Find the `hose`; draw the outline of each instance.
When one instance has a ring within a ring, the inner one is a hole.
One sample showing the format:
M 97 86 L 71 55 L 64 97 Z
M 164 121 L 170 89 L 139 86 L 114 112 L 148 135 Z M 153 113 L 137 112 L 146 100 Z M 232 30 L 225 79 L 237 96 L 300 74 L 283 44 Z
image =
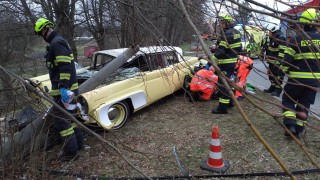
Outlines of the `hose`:
M 199 175 L 181 176 L 177 176 L 173 175 L 169 176 L 159 176 L 151 177 L 151 179 L 182 179 L 203 178 L 236 178 L 234 177 L 241 178 L 264 177 L 281 176 L 287 176 L 289 175 L 285 172 L 271 172 L 265 173 L 261 172 L 263 173 L 250 173 L 230 174 L 221 174 L 203 175 Z M 79 174 L 60 171 L 50 170 L 42 170 L 48 172 L 53 175 L 66 176 L 73 176 L 79 178 L 86 178 L 103 180 L 103 179 L 124 180 L 129 180 L 127 179 L 136 180 L 146 180 L 149 178 L 145 177 L 121 177 L 117 178 L 105 177 L 100 177 L 96 175 L 85 174 L 81 173 Z M 292 171 L 292 174 L 295 175 L 311 174 L 320 173 L 320 169 L 308 169 L 306 170 Z
M 173 147 L 173 154 L 175 157 L 177 163 L 180 170 L 184 176 L 189 176 L 189 172 L 188 174 L 186 171 L 182 165 L 179 160 L 179 158 L 176 151 L 175 144 Z

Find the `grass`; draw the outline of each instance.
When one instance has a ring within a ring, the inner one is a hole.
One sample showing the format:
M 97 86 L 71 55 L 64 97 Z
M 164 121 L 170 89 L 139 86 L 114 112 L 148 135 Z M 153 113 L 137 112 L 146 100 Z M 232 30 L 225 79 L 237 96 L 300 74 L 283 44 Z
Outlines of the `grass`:
M 249 127 L 243 120 L 236 108 L 231 108 L 228 115 L 214 115 L 209 111 L 219 103 L 215 100 L 204 102 L 191 103 L 181 94 L 176 94 L 165 98 L 142 110 L 132 115 L 129 122 L 121 130 L 99 133 L 112 143 L 138 168 L 149 176 L 177 176 L 182 175 L 173 154 L 173 146 L 175 146 L 180 162 L 188 173 L 194 175 L 212 175 L 212 173 L 201 169 L 199 164 L 209 156 L 209 144 L 211 137 L 211 129 L 213 125 L 218 125 L 219 129 L 223 158 L 229 161 L 232 167 L 225 174 L 276 172 L 284 171 L 253 133 Z M 63 166 L 66 172 L 72 172 L 101 175 L 108 175 L 108 177 L 137 177 L 141 175 L 127 164 L 114 150 L 87 134 L 85 144 L 91 148 L 81 151 L 81 157 L 76 163 L 62 164 L 53 164 L 49 162 L 47 166 L 59 171 Z M 284 131 L 278 123 L 251 104 L 246 99 L 240 103 L 251 122 L 291 171 L 310 169 L 316 168 L 308 160 L 298 145 L 284 135 Z M 316 162 L 320 162 L 319 151 L 319 140 L 320 136 L 317 131 L 307 128 L 307 133 L 301 142 L 312 152 L 311 156 Z M 273 113 L 278 113 L 282 110 L 265 102 L 258 101 L 260 106 L 268 109 Z M 317 179 L 318 174 L 297 175 L 297 179 Z M 257 177 L 254 179 L 290 179 L 287 177 Z M 271 99 L 270 95 L 257 91 L 257 95 L 266 99 Z M 319 122 L 311 118 L 309 122 L 319 127 Z
M 190 51 L 190 43 L 186 43 L 179 46 L 183 51 Z
M 169 96 L 132 115 L 125 127 L 115 131 L 105 131 L 101 130 L 97 132 L 118 148 L 135 166 L 149 176 L 177 176 L 182 175 L 173 155 L 173 146 L 175 146 L 180 162 L 188 173 L 192 175 L 212 175 L 213 173 L 200 169 L 200 163 L 208 157 L 212 126 L 217 124 L 219 128 L 223 159 L 230 161 L 231 167 L 225 174 L 272 172 L 278 172 L 283 171 L 281 167 L 253 133 L 249 126 L 254 126 L 291 171 L 310 169 L 316 168 L 307 158 L 298 145 L 288 138 L 284 137 L 284 130 L 275 120 L 252 105 L 246 99 L 240 103 L 252 123 L 250 125 L 246 124 L 236 108 L 231 108 L 228 115 L 214 115 L 209 111 L 218 105 L 217 100 L 202 102 L 190 103 L 182 93 Z M 44 165 L 51 170 L 63 171 L 68 173 L 96 175 L 102 177 L 137 177 L 142 175 L 129 166 L 116 151 L 91 135 L 85 133 L 85 144 L 87 148 L 80 152 L 81 158 L 75 162 L 63 163 L 49 160 L 47 156 L 59 151 L 62 146 L 55 146 L 52 150 L 45 152 L 40 152 L 36 160 L 39 164 L 33 165 L 32 169 L 39 169 Z M 301 142 L 311 152 L 311 156 L 319 165 L 319 143 L 320 135 L 318 131 L 307 127 L 307 133 Z M 265 108 L 273 114 L 281 114 L 281 109 L 262 101 L 255 100 L 261 108 Z M 319 174 L 296 175 L 298 179 L 319 179 Z M 264 99 L 271 99 L 272 97 L 258 90 L 256 95 Z M 253 179 L 290 179 L 287 177 L 256 177 Z M 314 126 L 319 127 L 320 123 L 310 117 L 309 122 Z M 190 44 L 184 44 L 183 49 L 187 48 Z M 274 101 L 280 104 L 276 99 Z

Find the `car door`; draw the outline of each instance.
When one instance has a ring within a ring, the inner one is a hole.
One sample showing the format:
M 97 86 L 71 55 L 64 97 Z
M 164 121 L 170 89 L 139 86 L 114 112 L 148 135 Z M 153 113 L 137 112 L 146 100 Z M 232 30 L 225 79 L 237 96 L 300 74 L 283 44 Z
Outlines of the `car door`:
M 153 102 L 170 94 L 174 91 L 175 88 L 173 83 L 172 82 L 172 76 L 174 72 L 173 71 L 172 67 L 168 67 L 168 65 L 165 61 L 164 54 L 163 52 L 156 52 L 158 53 L 154 53 L 148 54 L 148 62 L 150 69 L 150 71 L 146 72 L 145 76 L 146 84 L 146 89 L 148 102 Z
M 170 85 L 172 93 L 180 89 L 182 88 L 184 77 L 186 74 L 184 71 L 186 67 L 184 62 L 182 60 L 180 63 L 178 56 L 178 54 L 174 51 L 169 51 L 164 54 L 164 58 L 167 65 L 167 71 Z

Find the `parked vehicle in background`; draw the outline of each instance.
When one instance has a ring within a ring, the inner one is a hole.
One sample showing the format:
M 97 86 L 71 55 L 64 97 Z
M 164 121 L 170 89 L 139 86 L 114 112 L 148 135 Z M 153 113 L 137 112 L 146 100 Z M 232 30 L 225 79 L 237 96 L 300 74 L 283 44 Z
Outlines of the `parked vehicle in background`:
M 239 31 L 240 31 L 241 37 L 242 48 L 243 52 L 247 54 L 247 56 L 251 57 L 252 58 L 257 58 L 261 51 L 261 44 L 265 36 L 265 32 L 260 28 L 256 26 L 250 25 L 245 25 L 239 24 L 233 27 Z
M 197 57 L 183 57 L 181 48 L 177 47 L 163 46 L 154 46 L 150 47 L 143 47 L 133 56 L 110 76 L 106 78 L 104 83 L 94 90 L 84 93 L 78 96 L 77 101 L 81 106 L 82 114 L 78 117 L 86 124 L 97 124 L 105 129 L 117 129 L 121 127 L 127 122 L 129 115 L 182 88 L 185 76 L 190 73 L 192 66 L 198 61 Z M 93 74 L 101 69 L 126 50 L 126 47 L 121 49 L 113 49 L 94 52 L 90 67 L 84 68 L 77 64 L 77 71 L 78 83 L 80 84 L 90 78 Z M 34 82 L 39 85 L 39 87 L 45 91 L 50 91 L 51 86 L 48 74 L 30 79 Z

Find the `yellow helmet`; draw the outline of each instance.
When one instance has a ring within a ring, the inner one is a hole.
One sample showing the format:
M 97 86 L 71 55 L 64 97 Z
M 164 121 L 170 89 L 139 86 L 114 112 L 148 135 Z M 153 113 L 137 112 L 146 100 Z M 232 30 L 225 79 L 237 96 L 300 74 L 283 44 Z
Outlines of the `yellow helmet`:
M 306 10 L 302 13 L 300 19 L 299 17 L 299 22 L 304 22 L 308 23 L 309 22 L 313 22 L 318 19 L 318 14 L 317 10 L 313 8 L 310 8 Z
M 40 35 L 42 30 L 46 27 L 50 27 L 52 28 L 54 27 L 54 23 L 53 23 L 47 19 L 45 18 L 39 18 L 35 23 L 34 27 L 35 33 L 36 35 Z
M 233 21 L 233 19 L 230 15 L 223 13 L 221 15 L 220 14 L 218 18 L 221 20 L 229 21 L 229 22 Z

